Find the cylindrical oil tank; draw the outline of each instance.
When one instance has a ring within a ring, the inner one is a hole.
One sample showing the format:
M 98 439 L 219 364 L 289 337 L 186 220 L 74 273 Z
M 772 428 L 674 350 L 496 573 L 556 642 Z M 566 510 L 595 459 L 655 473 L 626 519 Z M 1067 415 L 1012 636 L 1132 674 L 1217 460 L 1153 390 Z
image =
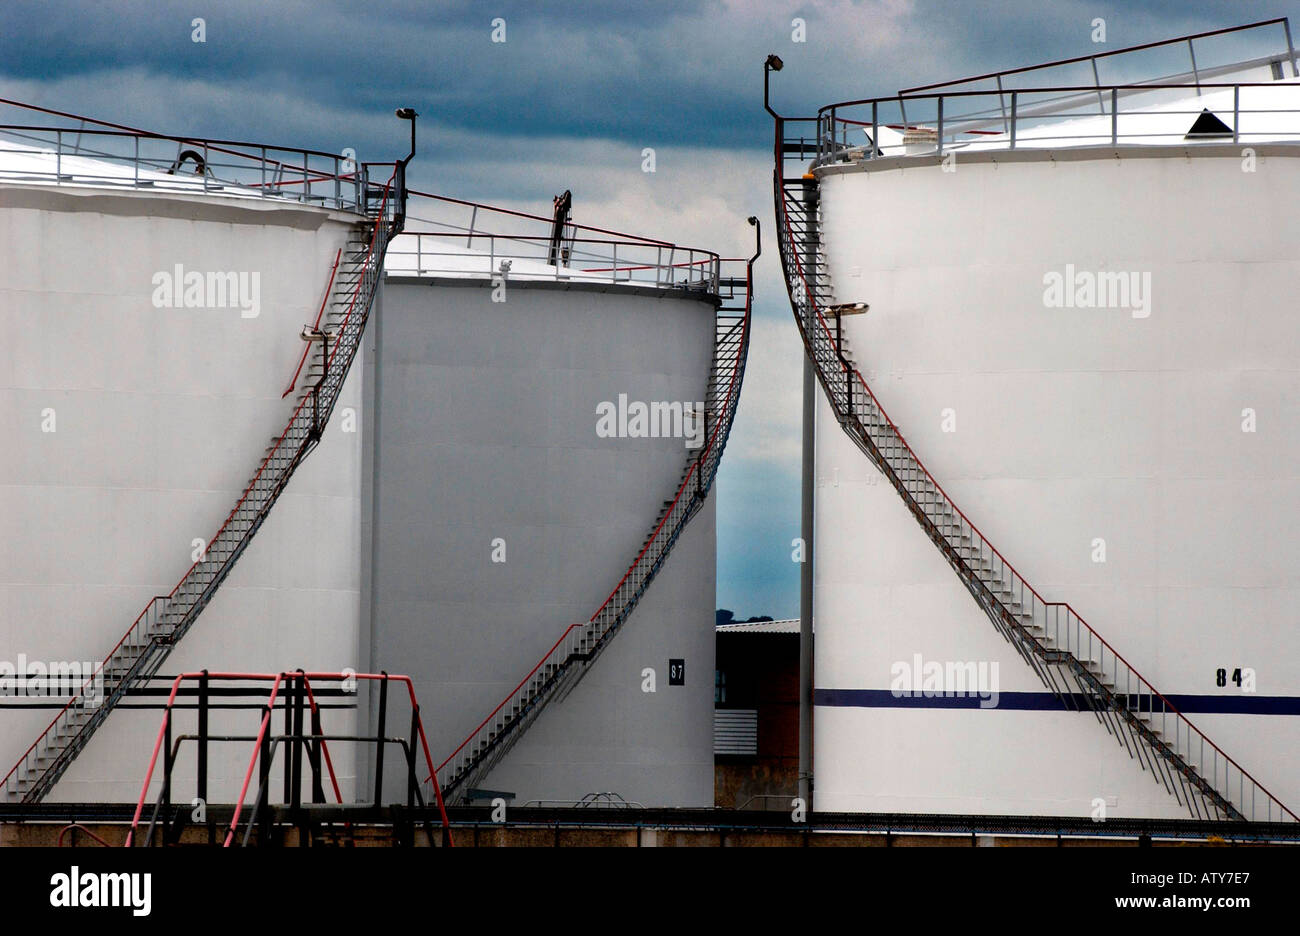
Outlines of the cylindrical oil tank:
M 372 669 L 400 670 L 413 676 L 435 760 L 452 752 L 526 676 L 570 625 L 586 621 L 619 583 L 652 529 L 659 511 L 678 489 L 690 450 L 686 436 L 644 437 L 600 426 L 601 412 L 625 412 L 635 404 L 703 402 L 712 362 L 716 301 L 697 291 L 587 277 L 517 257 L 506 276 L 490 276 L 487 254 L 457 250 L 414 268 L 414 238 L 395 240 L 376 324 L 364 437 L 367 465 L 362 524 L 373 533 L 366 562 L 362 662 Z M 550 703 L 500 763 L 478 783 L 474 797 L 563 805 L 606 792 L 646 806 L 713 804 L 712 722 L 715 531 L 712 499 L 689 524 L 619 635 L 565 699 Z
M 0 186 L 0 239 L 7 259 L 0 274 L 0 432 L 9 441 L 0 464 L 0 646 L 9 663 L 100 662 L 154 595 L 168 593 L 232 510 L 297 401 L 282 398 L 303 350 L 302 327 L 316 319 L 336 254 L 360 216 L 290 200 L 115 187 L 6 180 Z M 364 362 L 359 355 L 322 442 L 294 478 L 231 575 L 151 684 L 157 690 L 175 673 L 199 668 L 261 671 L 352 666 L 359 637 L 362 435 L 358 430 Z M 133 692 L 119 705 L 48 797 L 64 801 L 135 801 L 161 720 L 161 697 Z M 46 726 L 64 699 L 5 696 L 0 753 L 7 769 Z M 240 291 L 209 307 L 206 286 L 197 304 L 158 290 L 170 282 L 233 273 Z M 212 751 L 211 796 L 233 801 L 249 752 Z M 352 731 L 352 711 L 334 718 L 335 730 Z M 255 708 L 238 723 L 246 735 L 257 719 Z M 193 753 L 187 748 L 181 770 L 193 774 Z M 216 718 L 212 730 L 237 724 Z M 351 432 L 341 416 L 351 410 Z
M 1290 207 L 1300 192 L 1300 163 L 1291 145 L 1260 143 L 1244 158 L 1241 145 L 1072 148 L 1067 144 L 1033 150 L 956 153 L 954 171 L 941 159 L 869 159 L 818 168 L 822 242 L 836 303 L 865 302 L 865 314 L 843 316 L 843 327 L 868 384 L 927 468 L 966 515 L 1047 601 L 1065 601 L 1219 747 L 1293 810 L 1300 799 L 1300 541 L 1295 532 L 1300 516 L 1300 322 L 1288 302 L 1300 274 L 1300 221 Z M 894 491 L 841 430 L 819 390 L 816 461 L 816 806 L 821 810 L 1186 817 L 1188 812 L 1090 712 L 1064 711 L 994 628 Z M 1000 697 L 986 708 L 897 691 L 930 663 L 985 666 Z M 1129 295 L 1060 302 L 1059 284 L 1080 298 L 1085 276 L 1107 294 L 1106 274 L 1122 276 Z

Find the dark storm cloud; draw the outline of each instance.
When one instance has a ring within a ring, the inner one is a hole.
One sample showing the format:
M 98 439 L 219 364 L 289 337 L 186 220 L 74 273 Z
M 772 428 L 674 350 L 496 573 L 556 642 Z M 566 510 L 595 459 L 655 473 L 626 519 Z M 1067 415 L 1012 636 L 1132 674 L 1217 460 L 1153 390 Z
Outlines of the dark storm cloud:
M 774 50 L 788 62 L 774 89 L 781 108 L 806 112 L 830 101 L 889 93 L 903 85 L 1092 51 L 1087 31 L 1094 16 L 1106 17 L 1110 47 L 1264 17 L 1264 8 L 1221 2 L 1096 3 L 1073 0 L 978 3 L 947 0 L 824 0 L 787 4 L 679 2 L 630 3 L 426 2 L 408 0 L 362 4 L 317 0 L 141 3 L 9 0 L 0 6 L 0 77 L 34 82 L 128 70 L 140 75 L 140 98 L 166 93 L 169 82 L 183 80 L 237 89 L 256 114 L 256 98 L 274 95 L 288 108 L 383 114 L 399 103 L 412 103 L 444 127 L 503 137 L 582 136 L 642 143 L 763 147 L 769 131 L 760 106 L 762 58 Z M 233 132 L 191 112 L 178 131 L 212 134 Z M 207 43 L 190 42 L 190 21 L 198 15 L 206 20 Z M 791 42 L 791 20 L 797 15 L 807 21 L 808 43 Z M 497 15 L 507 20 L 507 43 L 491 42 L 491 22 Z M 132 94 L 119 103 L 124 113 L 138 106 Z M 338 145 L 315 137 L 302 145 Z

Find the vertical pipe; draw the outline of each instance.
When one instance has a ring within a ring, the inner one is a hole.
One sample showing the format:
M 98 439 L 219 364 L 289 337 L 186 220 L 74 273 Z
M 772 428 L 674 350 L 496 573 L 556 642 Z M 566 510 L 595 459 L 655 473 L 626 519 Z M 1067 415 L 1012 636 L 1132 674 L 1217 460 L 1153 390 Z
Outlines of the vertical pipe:
M 813 565 L 816 381 L 811 360 L 805 354 L 803 372 L 801 532 L 804 546 L 803 561 L 800 571 L 799 728 L 798 793 L 807 810 L 811 811 L 813 790 L 812 750 L 813 642 Z
M 292 759 L 291 804 L 295 809 L 301 805 L 301 788 L 304 739 L 304 705 L 306 694 L 306 676 L 300 669 L 296 679 L 297 692 L 294 705 L 293 730 L 294 739 L 291 743 Z

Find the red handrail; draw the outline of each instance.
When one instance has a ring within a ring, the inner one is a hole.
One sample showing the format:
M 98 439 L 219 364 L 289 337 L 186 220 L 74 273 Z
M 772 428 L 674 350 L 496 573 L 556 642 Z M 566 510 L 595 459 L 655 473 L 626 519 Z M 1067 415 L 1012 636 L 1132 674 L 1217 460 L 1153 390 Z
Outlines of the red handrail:
M 1205 741 L 1219 754 L 1295 820 L 1300 818 L 1219 747 L 1165 697 L 1098 633 L 1086 621 L 1068 602 L 1047 602 L 981 532 L 937 482 L 902 435 L 868 385 L 860 370 L 853 368 L 852 373 L 870 397 L 883 418 L 925 476 L 976 535 L 1044 607 L 1065 607 L 1089 633 L 1132 673 L 1157 698 L 1176 716 Z M 803 285 L 810 307 L 816 312 L 819 324 L 834 348 L 839 347 L 822 313 L 804 273 L 798 251 L 792 248 L 788 251 L 794 259 L 799 280 Z M 789 244 L 794 245 L 795 239 L 789 220 L 788 208 L 779 161 L 774 176 L 775 187 L 780 196 L 782 220 Z M 850 371 L 842 355 L 836 355 L 842 371 Z
M 100 845 L 106 847 L 112 847 L 110 843 L 104 840 L 88 827 L 81 823 L 73 822 L 63 828 L 60 832 L 57 842 L 56 847 L 63 847 L 64 838 L 67 832 L 73 829 L 77 829 L 83 832 Z
M 32 743 L 0 782 L 2 787 L 21 766 L 32 751 L 82 695 L 85 690 L 99 675 L 105 665 L 123 644 L 160 598 L 171 599 L 193 571 L 204 559 L 200 558 L 191 565 L 167 596 L 156 596 L 145 607 L 91 675 Z M 209 543 L 215 542 L 224 531 L 247 498 L 291 429 L 309 398 L 304 398 L 296 406 L 288 423 L 272 448 L 264 457 L 257 471 L 242 493 L 236 504 Z M 396 176 L 396 171 L 385 186 L 366 257 L 361 266 L 363 270 L 369 267 L 380 225 L 385 222 L 384 212 L 392 184 Z M 346 326 L 358 297 L 363 277 L 357 278 L 345 318 L 340 328 Z M 326 366 L 332 365 L 338 346 L 337 342 Z
M 329 301 L 333 284 L 341 255 L 341 247 L 336 252 L 320 308 L 312 326 L 314 330 L 318 331 L 323 313 Z M 287 397 L 296 387 L 296 382 L 311 350 L 311 345 L 308 341 L 291 379 L 289 386 L 283 393 L 281 398 Z
M 605 610 L 631 574 L 635 571 L 651 544 L 655 541 L 690 482 L 695 471 L 712 450 L 718 434 L 724 424 L 721 420 L 716 422 L 712 434 L 700 455 L 692 461 L 673 499 L 654 530 L 621 579 L 594 614 L 586 622 L 569 625 L 552 646 L 520 682 L 432 773 L 436 785 L 436 774 L 458 755 L 538 671 L 574 629 L 593 623 Z M 742 343 L 748 331 L 752 299 L 752 270 L 747 270 L 748 283 L 745 314 L 742 327 Z M 739 371 L 744 362 L 738 354 L 728 386 L 728 393 L 722 408 L 723 413 L 729 408 Z

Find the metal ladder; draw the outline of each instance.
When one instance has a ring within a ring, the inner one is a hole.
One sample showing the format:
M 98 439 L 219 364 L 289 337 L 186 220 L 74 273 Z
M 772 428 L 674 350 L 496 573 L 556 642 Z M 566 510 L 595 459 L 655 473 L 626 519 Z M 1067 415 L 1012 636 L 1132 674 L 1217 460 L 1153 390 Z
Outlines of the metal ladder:
M 761 251 L 757 218 L 748 219 L 756 227 L 757 251 L 746 262 L 744 277 L 719 277 L 718 293 L 721 298 L 716 321 L 714 351 L 705 400 L 703 448 L 689 454 L 674 495 L 663 504 L 633 562 L 603 604 L 588 621 L 570 626 L 520 683 L 435 771 L 448 803 L 465 802 L 473 786 L 505 756 L 549 702 L 564 700 L 616 635 L 662 567 L 688 523 L 703 506 L 716 475 L 738 403 L 750 337 L 750 315 L 752 304 L 752 266 Z M 743 293 L 743 302 L 736 304 L 738 293 Z
M 1065 708 L 1088 712 L 1196 819 L 1295 822 L 1298 817 L 1200 731 L 1064 602 L 1047 602 L 1002 556 L 961 511 L 929 473 L 874 396 L 853 359 L 837 313 L 819 232 L 819 190 L 813 173 L 786 178 L 785 161 L 810 155 L 807 139 L 785 134 L 785 120 L 777 117 L 774 194 L 781 263 L 796 322 L 820 383 L 841 428 L 889 482 L 996 628 Z
M 201 614 L 265 520 L 296 469 L 319 442 L 358 349 L 382 272 L 383 257 L 391 235 L 396 202 L 389 184 L 381 187 L 366 183 L 365 218 L 356 223 L 332 275 L 327 321 L 318 324 L 313 362 L 285 431 L 272 439 L 247 487 L 204 552 L 170 593 L 152 599 L 97 670 L 40 735 L 3 779 L 4 799 L 34 804 L 46 796 L 125 694 L 148 681 Z

